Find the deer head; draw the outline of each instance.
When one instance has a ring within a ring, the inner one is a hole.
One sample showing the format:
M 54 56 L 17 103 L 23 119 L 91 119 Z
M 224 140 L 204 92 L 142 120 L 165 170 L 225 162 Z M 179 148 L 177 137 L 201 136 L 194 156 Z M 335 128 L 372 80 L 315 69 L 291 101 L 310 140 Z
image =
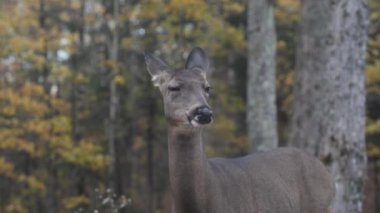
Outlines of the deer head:
M 163 97 L 165 115 L 169 123 L 169 124 L 177 126 L 186 125 L 191 125 L 195 127 L 208 124 L 213 120 L 213 114 L 207 102 L 210 87 L 206 77 L 206 72 L 208 71 L 209 63 L 207 56 L 201 48 L 197 47 L 192 50 L 187 59 L 184 69 L 175 70 L 170 68 L 163 60 L 149 53 L 145 52 L 145 58 L 148 70 L 155 86 L 159 87 L 161 93 Z

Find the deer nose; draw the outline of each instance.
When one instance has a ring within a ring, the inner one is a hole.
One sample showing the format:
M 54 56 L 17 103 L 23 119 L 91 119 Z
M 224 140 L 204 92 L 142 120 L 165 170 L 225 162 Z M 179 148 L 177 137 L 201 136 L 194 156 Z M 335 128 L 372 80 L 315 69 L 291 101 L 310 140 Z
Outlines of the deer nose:
M 197 108 L 196 109 L 194 115 L 198 123 L 203 124 L 207 124 L 211 122 L 212 121 L 213 113 L 211 109 L 207 106 L 202 106 Z

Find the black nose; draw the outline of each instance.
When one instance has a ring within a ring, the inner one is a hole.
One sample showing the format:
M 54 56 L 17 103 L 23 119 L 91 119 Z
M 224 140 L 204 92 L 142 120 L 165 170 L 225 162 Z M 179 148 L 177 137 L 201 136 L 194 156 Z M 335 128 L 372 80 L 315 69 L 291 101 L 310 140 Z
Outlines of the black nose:
M 198 123 L 203 124 L 207 124 L 211 122 L 212 121 L 213 113 L 211 109 L 207 106 L 203 106 L 196 108 L 194 116 L 196 119 Z

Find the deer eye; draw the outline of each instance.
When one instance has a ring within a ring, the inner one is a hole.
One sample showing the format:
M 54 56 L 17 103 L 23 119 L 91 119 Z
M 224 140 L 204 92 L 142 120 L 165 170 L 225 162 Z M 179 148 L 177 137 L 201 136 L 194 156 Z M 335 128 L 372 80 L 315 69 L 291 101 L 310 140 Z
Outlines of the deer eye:
M 168 89 L 170 91 L 180 91 L 180 86 L 169 86 Z

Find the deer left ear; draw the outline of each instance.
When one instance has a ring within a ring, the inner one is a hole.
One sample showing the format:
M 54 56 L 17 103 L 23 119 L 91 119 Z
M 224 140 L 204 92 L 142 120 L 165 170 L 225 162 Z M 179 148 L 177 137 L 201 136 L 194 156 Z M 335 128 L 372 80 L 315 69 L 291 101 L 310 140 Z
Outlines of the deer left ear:
M 203 50 L 203 49 L 199 47 L 195 47 L 191 52 L 188 57 L 185 67 L 187 70 L 191 70 L 198 69 L 204 72 L 207 72 L 209 67 L 209 61 L 207 56 Z

